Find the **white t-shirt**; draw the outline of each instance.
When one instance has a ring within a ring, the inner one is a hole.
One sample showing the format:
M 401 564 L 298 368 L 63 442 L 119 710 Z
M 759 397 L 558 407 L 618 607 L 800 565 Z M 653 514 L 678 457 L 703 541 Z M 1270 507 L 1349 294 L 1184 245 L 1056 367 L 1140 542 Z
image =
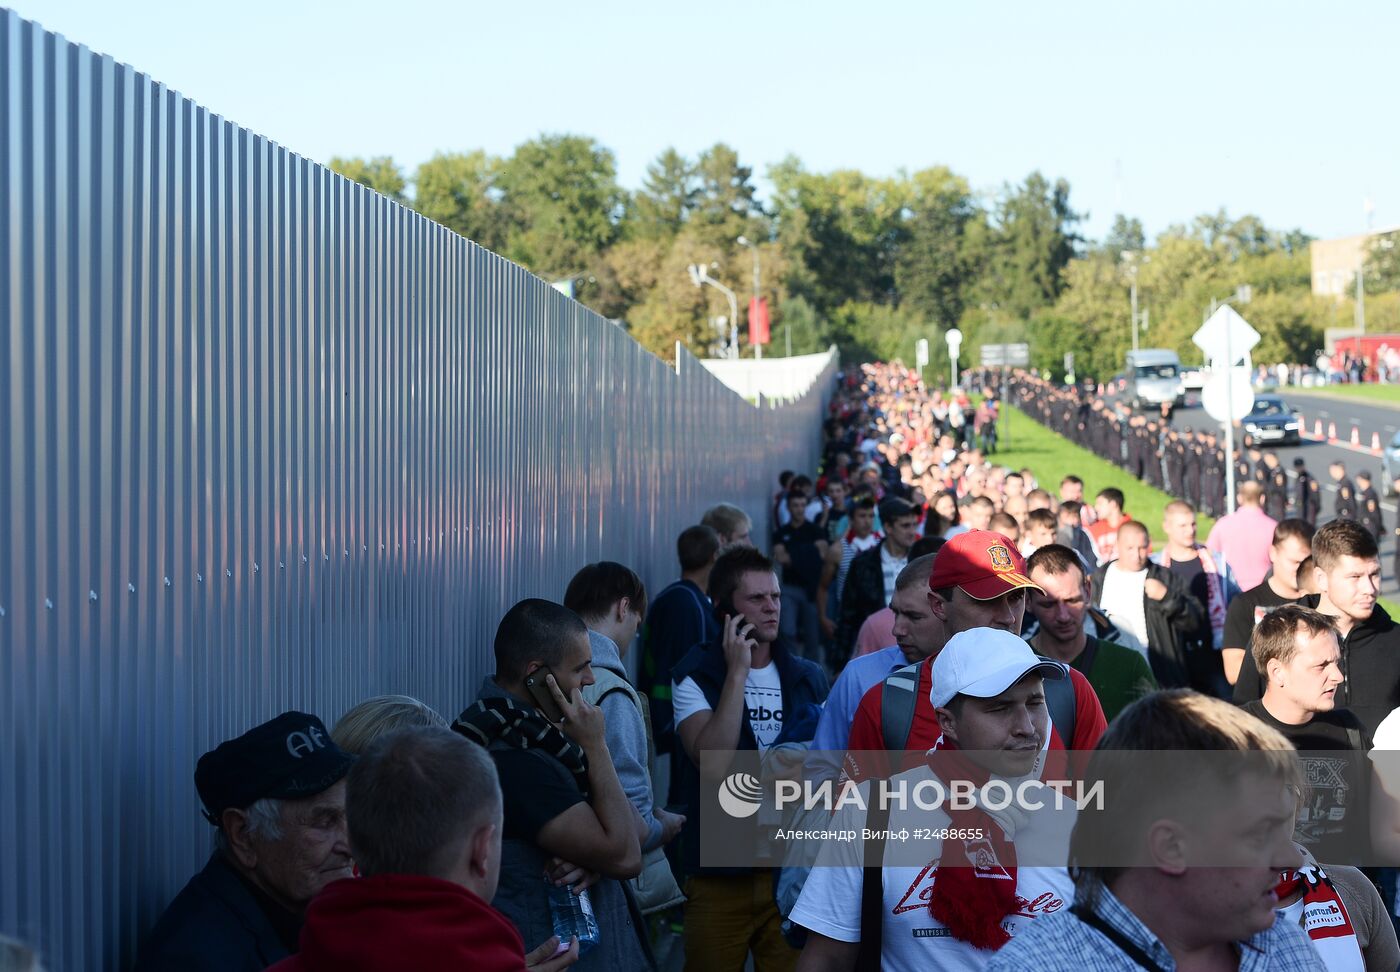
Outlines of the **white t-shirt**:
M 784 717 L 781 685 L 777 665 L 771 660 L 767 666 L 749 671 L 745 682 L 744 699 L 750 726 L 761 752 L 766 750 L 780 736 Z M 678 727 L 687 718 L 695 713 L 713 711 L 693 677 L 687 677 L 679 683 L 673 683 L 672 699 L 675 723 Z
M 1373 750 L 1400 750 L 1400 707 L 1389 713 L 1378 726 L 1373 736 Z
M 912 804 L 906 807 L 895 806 L 889 813 L 889 830 L 905 830 L 915 835 L 902 853 L 887 842 L 883 878 L 882 972 L 923 972 L 930 970 L 982 970 L 994 954 L 952 937 L 947 928 L 931 916 L 929 904 L 942 851 L 942 841 L 919 832 L 950 827 L 951 821 L 945 811 L 921 809 Z M 856 943 L 862 939 L 861 918 L 863 842 L 859 840 L 832 840 L 825 843 L 790 916 L 793 922 L 831 939 Z M 1068 910 L 1073 901 L 1074 886 L 1065 867 L 1018 867 L 1016 872 L 1018 910 L 1004 918 L 1003 927 L 1013 937 L 1038 918 Z M 1074 817 L 1073 810 L 1034 819 L 1038 847 L 1052 832 L 1067 850 Z M 866 814 L 851 802 L 832 817 L 831 830 L 863 832 Z M 935 779 L 926 764 L 894 777 L 894 781 L 906 780 L 911 793 L 921 780 Z M 902 866 L 905 861 L 915 839 L 920 851 L 934 855 L 924 866 Z M 861 786 L 868 803 L 871 782 Z
M 1148 636 L 1145 613 L 1144 592 L 1147 570 L 1128 572 L 1111 565 L 1105 572 L 1105 578 L 1099 606 L 1120 631 L 1120 643 L 1147 656 Z

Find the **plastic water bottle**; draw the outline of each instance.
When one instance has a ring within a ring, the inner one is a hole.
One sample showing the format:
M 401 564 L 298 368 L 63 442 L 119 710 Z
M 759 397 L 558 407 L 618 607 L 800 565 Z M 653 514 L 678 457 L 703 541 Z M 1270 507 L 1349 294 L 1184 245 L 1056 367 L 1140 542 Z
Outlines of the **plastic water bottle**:
M 567 886 L 557 886 L 546 879 L 553 932 L 559 938 L 561 945 L 566 948 L 571 937 L 578 938 L 580 958 L 599 942 L 600 929 L 592 908 L 588 889 L 576 894 Z

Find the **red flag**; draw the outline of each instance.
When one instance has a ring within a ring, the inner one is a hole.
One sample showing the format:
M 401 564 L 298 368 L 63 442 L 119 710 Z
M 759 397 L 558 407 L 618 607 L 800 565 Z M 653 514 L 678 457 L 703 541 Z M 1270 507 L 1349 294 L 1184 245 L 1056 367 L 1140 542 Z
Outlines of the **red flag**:
M 768 304 L 766 298 L 755 297 L 750 300 L 748 316 L 749 328 L 749 344 L 754 345 L 765 345 L 769 343 L 770 339 Z

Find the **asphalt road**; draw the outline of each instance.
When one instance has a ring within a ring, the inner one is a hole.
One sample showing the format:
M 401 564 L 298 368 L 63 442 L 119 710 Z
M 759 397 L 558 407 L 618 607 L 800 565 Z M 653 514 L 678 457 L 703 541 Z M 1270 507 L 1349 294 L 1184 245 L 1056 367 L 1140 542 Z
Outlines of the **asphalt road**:
M 1385 494 L 1381 458 L 1370 450 L 1373 433 L 1383 448 L 1400 429 L 1400 409 L 1305 395 L 1285 388 L 1278 393 L 1302 415 L 1304 439 L 1299 446 L 1263 443 L 1262 448 L 1276 452 L 1290 479 L 1290 495 L 1293 490 L 1292 464 L 1295 457 L 1304 457 L 1308 471 L 1321 483 L 1323 494 L 1320 524 L 1332 519 L 1336 488 L 1328 473 L 1330 462 L 1342 461 L 1350 478 L 1363 468 L 1372 474 L 1374 487 L 1382 494 L 1382 509 L 1387 530 L 1381 548 L 1383 580 L 1382 594 L 1391 597 L 1400 596 L 1400 585 L 1393 573 L 1397 498 Z M 1197 403 L 1175 410 L 1172 427 L 1199 430 L 1220 427 Z M 1328 441 L 1329 428 L 1334 424 L 1336 441 Z M 1357 446 L 1351 445 L 1353 427 L 1356 431 Z M 1320 421 L 1321 437 L 1315 435 Z

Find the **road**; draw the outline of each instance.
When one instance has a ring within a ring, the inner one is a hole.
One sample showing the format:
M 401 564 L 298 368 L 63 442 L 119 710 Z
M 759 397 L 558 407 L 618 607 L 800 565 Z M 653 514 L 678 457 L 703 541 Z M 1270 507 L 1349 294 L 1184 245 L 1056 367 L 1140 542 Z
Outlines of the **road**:
M 1278 392 L 1303 418 L 1304 440 L 1299 446 L 1264 445 L 1264 449 L 1275 451 L 1290 477 L 1290 496 L 1293 490 L 1293 459 L 1300 456 L 1305 460 L 1308 470 L 1319 482 L 1324 493 L 1319 524 L 1332 519 L 1336 488 L 1328 472 L 1329 463 L 1340 460 L 1351 478 L 1363 468 L 1371 473 L 1374 486 L 1382 496 L 1382 508 L 1387 532 L 1381 547 L 1383 595 L 1393 597 L 1400 593 L 1400 585 L 1393 574 L 1394 535 L 1390 532 L 1396 527 L 1397 499 L 1385 495 L 1380 455 L 1371 452 L 1372 435 L 1376 436 L 1382 448 L 1400 431 L 1400 409 L 1291 393 L 1291 388 Z M 1218 426 L 1198 404 L 1176 409 L 1172 423 L 1175 428 L 1209 429 Z M 1335 425 L 1336 441 L 1329 441 L 1329 430 Z M 1351 444 L 1353 427 L 1356 431 L 1357 446 Z

